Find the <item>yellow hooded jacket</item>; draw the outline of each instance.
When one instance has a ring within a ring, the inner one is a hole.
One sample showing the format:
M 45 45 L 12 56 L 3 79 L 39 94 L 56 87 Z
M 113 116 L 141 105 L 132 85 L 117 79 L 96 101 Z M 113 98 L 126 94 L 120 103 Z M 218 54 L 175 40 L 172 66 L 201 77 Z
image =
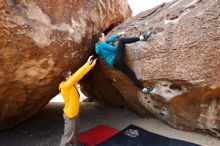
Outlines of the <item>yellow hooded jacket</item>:
M 66 115 L 70 118 L 76 117 L 79 113 L 80 102 L 79 101 L 79 95 L 77 86 L 77 82 L 93 68 L 93 65 L 91 65 L 87 63 L 85 63 L 80 69 L 75 72 L 69 80 L 61 82 L 59 86 L 59 90 L 61 91 L 61 95 L 63 96 L 65 105 L 63 110 Z

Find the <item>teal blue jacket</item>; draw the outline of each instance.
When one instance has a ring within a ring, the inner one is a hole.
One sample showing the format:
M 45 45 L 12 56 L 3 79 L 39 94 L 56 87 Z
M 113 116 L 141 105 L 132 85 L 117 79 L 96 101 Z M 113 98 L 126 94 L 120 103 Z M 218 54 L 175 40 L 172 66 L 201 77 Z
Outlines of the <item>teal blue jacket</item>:
M 110 45 L 109 43 L 113 42 L 114 41 L 119 38 L 119 35 L 113 35 L 106 40 L 107 41 L 102 41 L 97 43 L 95 48 L 96 54 L 98 54 L 102 56 L 102 57 L 107 63 L 110 67 L 113 67 L 113 61 L 114 61 L 117 48 L 117 46 Z

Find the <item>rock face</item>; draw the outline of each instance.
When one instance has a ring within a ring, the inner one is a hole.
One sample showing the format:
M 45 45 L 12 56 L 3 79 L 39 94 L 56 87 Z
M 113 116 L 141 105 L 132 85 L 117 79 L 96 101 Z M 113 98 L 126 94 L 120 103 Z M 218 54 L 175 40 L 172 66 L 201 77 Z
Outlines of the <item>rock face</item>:
M 126 46 L 127 55 L 126 60 L 127 64 L 136 72 L 138 78 L 143 81 L 146 85 L 152 85 L 155 89 L 152 95 L 142 94 L 133 84 L 130 79 L 121 72 L 108 68 L 105 62 L 101 61 L 91 76 L 86 79 L 95 90 L 89 92 L 95 97 L 103 97 L 102 100 L 109 104 L 117 106 L 122 105 L 124 101 L 130 109 L 143 116 L 150 112 L 156 117 L 162 120 L 168 124 L 178 129 L 204 131 L 220 138 L 220 45 L 220 0 L 180 0 L 160 5 L 150 10 L 141 13 L 134 17 L 129 19 L 112 30 L 109 35 L 122 31 L 126 31 L 126 36 L 132 36 L 139 35 L 145 31 L 150 30 L 157 32 L 146 42 L 139 42 L 132 44 Z M 107 83 L 95 82 L 98 79 L 95 74 L 97 72 L 104 77 L 111 87 L 108 93 L 101 93 L 102 89 Z M 113 95 L 112 90 L 117 90 L 120 94 Z M 110 94 L 112 98 L 106 99 L 105 94 Z M 118 103 L 111 100 L 117 100 L 118 97 Z
M 85 1 L 77 0 L 69 0 L 64 2 L 63 0 L 34 0 L 30 1 L 22 0 L 0 0 L 0 67 L 1 65 L 0 74 L 0 130 L 10 127 L 18 123 L 34 114 L 42 107 L 48 103 L 48 101 L 58 93 L 58 87 L 59 81 L 58 76 L 60 71 L 64 68 L 68 68 L 74 70 L 78 69 L 86 60 L 91 53 L 93 44 L 92 39 L 95 34 L 99 31 L 103 31 L 113 25 L 121 22 L 131 16 L 131 10 L 126 0 L 89 0 Z

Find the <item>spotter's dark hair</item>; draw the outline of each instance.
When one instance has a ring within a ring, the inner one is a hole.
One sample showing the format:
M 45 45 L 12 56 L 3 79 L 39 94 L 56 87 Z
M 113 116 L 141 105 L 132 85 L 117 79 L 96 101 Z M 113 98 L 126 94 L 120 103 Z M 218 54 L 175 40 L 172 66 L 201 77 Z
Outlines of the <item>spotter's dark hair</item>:
M 68 74 L 69 70 L 65 69 L 61 71 L 60 74 L 60 78 L 63 80 L 65 80 Z

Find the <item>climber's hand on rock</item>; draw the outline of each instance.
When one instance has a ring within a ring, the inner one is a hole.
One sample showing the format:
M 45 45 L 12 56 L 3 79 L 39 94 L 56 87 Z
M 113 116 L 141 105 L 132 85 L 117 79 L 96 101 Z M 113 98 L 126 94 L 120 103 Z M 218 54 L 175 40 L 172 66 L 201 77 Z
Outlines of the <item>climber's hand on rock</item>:
M 123 32 L 119 32 L 117 33 L 120 37 L 124 35 L 125 33 L 125 31 L 121 31 Z

